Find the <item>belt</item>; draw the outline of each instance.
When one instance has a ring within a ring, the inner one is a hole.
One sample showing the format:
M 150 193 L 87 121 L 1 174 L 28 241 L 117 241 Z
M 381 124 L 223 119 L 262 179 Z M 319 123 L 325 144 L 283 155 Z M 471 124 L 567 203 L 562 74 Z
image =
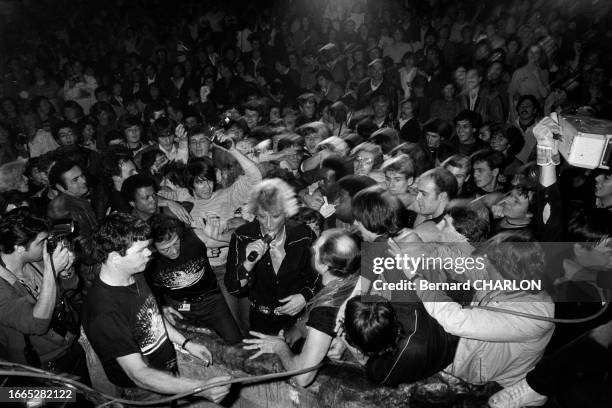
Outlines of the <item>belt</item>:
M 250 303 L 251 307 L 263 314 L 270 315 L 278 315 L 274 312 L 274 308 L 268 306 L 260 305 L 255 304 L 252 300 Z
M 180 303 L 188 303 L 193 304 L 201 302 L 213 295 L 219 293 L 218 289 L 213 291 L 207 292 L 203 294 L 191 297 L 169 297 L 174 301 Z

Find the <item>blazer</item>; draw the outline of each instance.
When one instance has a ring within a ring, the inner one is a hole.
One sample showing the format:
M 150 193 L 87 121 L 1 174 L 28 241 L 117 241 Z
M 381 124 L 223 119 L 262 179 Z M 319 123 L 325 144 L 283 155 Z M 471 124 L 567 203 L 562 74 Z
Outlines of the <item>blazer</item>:
M 482 87 L 479 91 L 474 108 L 470 109 L 470 102 L 469 95 L 461 95 L 459 98 L 462 110 L 470 110 L 480 114 L 482 118 L 483 124 L 490 121 L 496 123 L 504 123 L 505 121 L 502 101 L 498 93 L 494 91 L 489 91 L 483 88 Z

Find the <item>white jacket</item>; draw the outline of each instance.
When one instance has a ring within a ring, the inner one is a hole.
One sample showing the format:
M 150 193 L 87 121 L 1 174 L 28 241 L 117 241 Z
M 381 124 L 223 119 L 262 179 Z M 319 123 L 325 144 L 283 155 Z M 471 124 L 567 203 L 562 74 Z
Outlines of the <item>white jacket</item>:
M 445 371 L 468 382 L 476 384 L 494 380 L 504 387 L 512 385 L 523 379 L 541 358 L 554 330 L 554 323 L 503 313 L 474 308 L 463 308 L 457 303 L 451 301 L 444 292 L 426 291 L 416 290 L 429 314 L 436 319 L 447 332 L 460 337 L 454 361 Z M 475 295 L 476 301 L 472 302 L 472 307 L 479 304 L 541 316 L 554 317 L 554 303 L 548 294 L 543 291 L 537 294 L 523 292 L 515 293 L 478 291 Z

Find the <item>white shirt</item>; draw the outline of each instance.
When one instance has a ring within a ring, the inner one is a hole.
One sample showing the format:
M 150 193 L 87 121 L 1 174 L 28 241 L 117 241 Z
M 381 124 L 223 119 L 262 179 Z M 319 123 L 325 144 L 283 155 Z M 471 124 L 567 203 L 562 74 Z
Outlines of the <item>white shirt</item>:
M 275 238 L 270 244 L 269 250 L 273 268 L 276 274 L 277 273 L 286 255 L 286 250 L 285 252 L 284 246 L 286 238 L 286 230 L 284 226 L 283 229 Z
M 371 90 L 374 91 L 375 91 L 381 86 L 382 82 L 382 80 L 378 85 L 374 86 L 374 84 L 372 80 L 370 82 Z

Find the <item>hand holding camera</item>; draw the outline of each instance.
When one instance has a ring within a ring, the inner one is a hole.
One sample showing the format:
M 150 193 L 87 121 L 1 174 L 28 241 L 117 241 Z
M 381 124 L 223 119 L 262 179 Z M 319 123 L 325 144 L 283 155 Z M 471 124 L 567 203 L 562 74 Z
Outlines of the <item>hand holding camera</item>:
M 70 269 L 74 261 L 74 254 L 61 242 L 55 246 L 52 253 L 49 252 L 48 246 L 44 246 L 43 255 L 44 273 L 51 273 L 55 272 L 55 277 L 68 278 L 67 274 L 70 273 Z
M 65 279 L 71 276 L 67 276 L 74 261 L 74 254 L 69 240 L 74 239 L 75 227 L 74 223 L 69 220 L 64 220 L 55 224 L 52 228 L 48 236 L 44 246 L 43 259 L 45 271 L 55 271 L 55 275 Z
M 231 151 L 231 150 L 235 149 L 235 143 L 233 139 L 222 131 L 218 129 L 215 133 L 212 140 L 213 141 L 212 146 L 221 150 Z

